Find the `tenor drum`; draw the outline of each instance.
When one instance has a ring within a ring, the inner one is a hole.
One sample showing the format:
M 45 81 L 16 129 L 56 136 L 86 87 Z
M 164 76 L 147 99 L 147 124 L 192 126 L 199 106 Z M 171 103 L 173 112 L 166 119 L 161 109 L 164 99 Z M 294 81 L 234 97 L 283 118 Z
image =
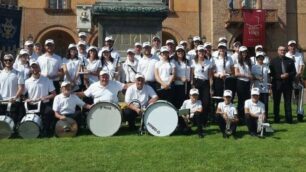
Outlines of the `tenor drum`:
M 95 135 L 101 137 L 105 137 L 114 135 L 119 129 L 121 125 L 122 118 L 121 116 L 121 112 L 118 106 L 115 104 L 108 102 L 100 102 L 96 104 L 90 109 L 90 110 L 87 117 L 87 125 L 88 125 L 91 132 Z
M 175 130 L 177 126 L 178 122 L 178 116 L 176 108 L 170 103 L 166 101 L 160 100 L 153 104 L 152 104 L 145 110 L 144 115 L 144 124 L 146 128 L 149 133 L 155 136 L 167 136 L 173 133 Z
M 1 115 L 0 118 L 0 139 L 10 138 L 9 137 L 13 134 L 14 128 L 14 124 L 15 126 L 13 119 L 10 117 L 5 115 Z
M 34 114 L 26 114 L 22 119 L 18 128 L 18 132 L 21 137 L 26 139 L 37 138 L 40 134 L 41 129 L 42 125 L 42 123 L 41 119 L 38 115 Z
M 67 117 L 63 120 L 58 120 L 55 127 L 55 132 L 56 136 L 61 137 L 72 137 L 76 136 L 78 130 L 78 126 L 76 121 L 74 119 Z

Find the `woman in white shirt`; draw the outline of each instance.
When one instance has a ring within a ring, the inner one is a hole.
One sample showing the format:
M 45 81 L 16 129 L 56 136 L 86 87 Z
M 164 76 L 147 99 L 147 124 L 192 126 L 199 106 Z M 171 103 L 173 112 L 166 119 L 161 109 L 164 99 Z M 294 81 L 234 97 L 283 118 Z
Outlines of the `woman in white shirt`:
M 16 59 L 15 64 L 14 62 L 13 68 L 18 71 L 23 75 L 24 80 L 28 79 L 30 76 L 29 55 L 28 51 L 25 49 L 21 49 L 19 53 L 19 55 Z
M 173 89 L 173 84 L 175 77 L 176 73 L 175 69 L 175 65 L 169 58 L 169 51 L 167 46 L 162 46 L 160 52 L 160 57 L 161 57 L 160 61 L 156 62 L 155 65 L 155 78 L 157 82 L 160 86 L 157 87 L 157 93 L 160 99 L 169 101 L 170 102 L 173 104 L 173 93 L 174 87 Z
M 90 46 L 87 51 L 88 52 L 87 57 L 86 63 L 86 67 L 85 71 L 86 73 L 84 76 L 84 83 L 86 88 L 88 88 L 91 84 L 96 82 L 99 81 L 99 78 L 98 78 L 100 70 L 101 70 L 101 62 L 98 57 L 98 51 L 97 47 L 93 46 Z
M 102 70 L 108 72 L 108 73 L 110 77 L 109 79 L 112 80 L 118 80 L 118 64 L 116 64 L 120 61 L 114 59 L 111 55 L 110 50 L 108 47 L 103 47 L 101 51 L 99 52 L 99 56 L 101 60 Z
M 234 65 L 235 69 L 235 75 L 237 78 L 237 86 L 238 106 L 238 113 L 240 120 L 241 121 L 245 121 L 243 120 L 245 116 L 244 113 L 244 101 L 250 98 L 250 84 L 253 77 L 252 78 L 251 71 L 251 62 L 250 57 L 248 53 L 247 47 L 243 46 L 242 45 L 239 49 L 238 59 L 238 63 Z
M 130 47 L 127 51 L 127 56 L 126 60 L 122 65 L 122 70 L 121 81 L 127 83 L 134 83 L 136 79 L 135 77 L 137 73 L 137 71 L 138 61 L 136 57 L 135 59 L 135 50 L 131 48 Z

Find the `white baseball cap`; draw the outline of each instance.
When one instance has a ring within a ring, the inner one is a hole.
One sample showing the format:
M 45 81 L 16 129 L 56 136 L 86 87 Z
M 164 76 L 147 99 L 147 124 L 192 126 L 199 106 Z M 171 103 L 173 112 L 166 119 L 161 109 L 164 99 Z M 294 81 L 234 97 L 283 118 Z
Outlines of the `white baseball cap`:
M 224 90 L 223 96 L 225 97 L 230 96 L 228 97 L 232 97 L 232 91 L 230 90 Z
M 32 42 L 34 41 L 29 40 L 28 40 L 23 44 L 26 46 L 35 44 Z
M 226 37 L 219 37 L 218 42 L 225 41 L 227 41 Z
M 137 73 L 135 76 L 136 79 L 141 78 L 145 79 L 144 75 Z
M 207 49 L 203 46 L 205 45 L 198 45 L 197 48 L 198 51 L 202 50 L 206 50 Z
M 259 88 L 252 88 L 251 93 L 251 95 L 260 95 Z
M 75 48 L 76 48 L 78 47 L 74 44 L 69 44 L 68 49 Z
M 180 45 L 176 46 L 176 51 L 180 49 L 185 50 L 183 45 Z
M 105 74 L 109 75 L 109 73 L 107 71 L 103 70 L 102 69 L 99 73 L 100 76 Z
M 114 40 L 112 36 L 110 35 L 105 37 L 105 41 L 113 41 Z
M 259 48 L 263 49 L 263 46 L 261 45 L 256 45 L 255 47 L 255 51 L 256 50 Z
M 71 83 L 67 81 L 63 81 L 61 84 L 61 87 L 64 87 L 68 85 L 71 85 Z
M 187 44 L 187 41 L 183 40 L 179 42 L 180 45 L 185 44 Z
M 131 52 L 131 53 L 135 54 L 135 50 L 133 48 L 129 48 L 128 50 L 127 48 L 127 53 Z
M 248 50 L 246 46 L 242 46 L 239 48 L 239 52 L 247 51 Z
M 145 47 L 143 48 L 147 47 L 151 47 L 151 46 L 150 42 L 144 42 L 142 47 Z
M 77 45 L 79 46 L 82 45 L 86 45 L 88 44 L 84 41 L 79 41 Z
M 212 46 L 212 43 L 210 42 L 205 42 L 204 45 L 205 48 L 209 47 L 207 46 Z
M 45 45 L 50 44 L 54 44 L 54 40 L 52 39 L 48 39 L 45 41 Z
M 158 36 L 153 36 L 152 40 L 158 39 L 159 41 L 160 39 L 160 37 Z
M 94 50 L 98 51 L 98 48 L 95 46 L 91 46 L 87 49 L 87 54 L 90 50 Z
M 30 60 L 30 66 L 33 66 L 31 65 L 35 64 L 39 66 L 38 62 L 36 61 Z
M 241 46 L 241 43 L 238 41 L 234 42 L 233 45 L 234 47 Z
M 133 45 L 136 47 L 137 46 L 141 46 L 142 48 L 142 44 L 139 42 L 137 42 Z
M 223 47 L 227 48 L 227 44 L 223 42 L 221 42 L 218 44 L 218 48 Z
M 29 55 L 29 54 L 28 50 L 24 49 L 21 49 L 19 53 L 19 55 L 24 55 L 25 54 Z
M 84 36 L 87 37 L 87 33 L 83 32 L 81 32 L 77 35 L 80 37 Z
M 199 93 L 198 89 L 194 88 L 190 89 L 190 95 L 196 95 L 194 94 L 199 95 Z
M 174 41 L 175 40 L 169 39 L 166 41 L 166 45 L 169 44 L 175 44 Z
M 295 44 L 296 44 L 296 41 L 294 40 L 290 40 L 289 42 L 288 40 L 288 45 Z
M 169 50 L 167 46 L 162 46 L 160 50 L 161 53 L 165 52 L 169 52 Z
M 256 54 L 256 58 L 260 56 L 264 57 L 265 55 L 265 53 L 263 52 L 257 52 Z
M 105 46 L 103 47 L 102 48 L 98 53 L 98 56 L 101 57 L 102 57 L 103 52 L 109 52 L 110 50 L 108 49 L 110 48 Z
M 194 36 L 193 39 L 193 41 L 201 41 L 201 38 L 198 36 Z

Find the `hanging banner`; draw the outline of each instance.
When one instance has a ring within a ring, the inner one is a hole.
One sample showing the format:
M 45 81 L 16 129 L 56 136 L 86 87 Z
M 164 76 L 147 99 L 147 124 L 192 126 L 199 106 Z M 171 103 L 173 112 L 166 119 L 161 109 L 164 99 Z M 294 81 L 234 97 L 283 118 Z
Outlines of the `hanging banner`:
M 262 45 L 264 45 L 265 41 L 265 10 L 243 10 L 244 25 L 243 36 L 243 45 L 249 47 L 253 47 L 259 44 Z
M 21 9 L 0 7 L 0 49 L 3 51 L 16 51 L 17 48 L 19 48 L 20 40 L 21 21 L 22 11 Z

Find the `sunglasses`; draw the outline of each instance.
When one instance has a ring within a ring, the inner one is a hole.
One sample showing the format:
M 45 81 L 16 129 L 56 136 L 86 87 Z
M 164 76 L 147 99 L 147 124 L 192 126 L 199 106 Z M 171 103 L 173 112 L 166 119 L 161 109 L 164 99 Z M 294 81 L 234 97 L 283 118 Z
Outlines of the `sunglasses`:
M 10 59 L 4 59 L 4 62 L 12 62 L 14 60 Z

